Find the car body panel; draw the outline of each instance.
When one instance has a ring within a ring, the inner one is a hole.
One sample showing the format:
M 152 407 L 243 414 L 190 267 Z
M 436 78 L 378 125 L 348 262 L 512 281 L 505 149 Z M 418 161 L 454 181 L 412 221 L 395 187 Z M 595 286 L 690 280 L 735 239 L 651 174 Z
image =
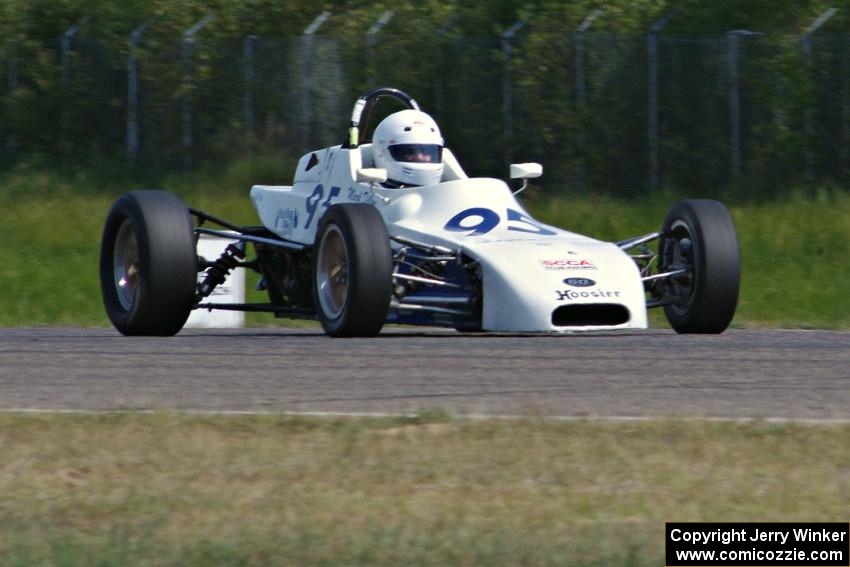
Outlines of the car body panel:
M 350 202 L 373 204 L 384 218 L 390 235 L 458 251 L 479 263 L 481 268 L 482 298 L 481 325 L 483 330 L 509 332 L 560 332 L 647 328 L 646 298 L 639 270 L 631 257 L 614 245 L 538 222 L 519 203 L 505 182 L 490 178 L 456 179 L 429 186 L 393 189 L 356 183 L 358 168 L 372 166 L 370 146 L 352 149 L 335 147 L 306 154 L 300 159 L 292 186 L 253 186 L 251 196 L 263 225 L 281 238 L 308 245 L 313 245 L 320 218 L 331 205 Z M 629 311 L 627 320 L 618 324 L 573 326 L 553 323 L 553 313 L 563 305 L 620 305 Z

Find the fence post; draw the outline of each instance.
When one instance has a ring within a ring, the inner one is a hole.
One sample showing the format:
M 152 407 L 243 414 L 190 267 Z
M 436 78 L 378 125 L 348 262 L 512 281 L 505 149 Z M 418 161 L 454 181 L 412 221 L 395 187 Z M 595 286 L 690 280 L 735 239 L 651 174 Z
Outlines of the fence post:
M 648 122 L 649 160 L 649 186 L 652 191 L 657 190 L 660 184 L 659 132 L 658 82 L 658 35 L 675 13 L 669 12 L 656 21 L 650 28 L 647 40 L 648 58 Z
M 128 107 L 126 141 L 128 158 L 134 161 L 137 157 L 139 148 L 138 129 L 138 103 L 139 99 L 138 90 L 138 60 L 136 56 L 136 50 L 144 32 L 146 31 L 150 24 L 150 20 L 135 28 L 129 37 L 128 44 Z
M 61 84 L 63 87 L 68 85 L 71 77 L 70 72 L 70 53 L 72 42 L 74 37 L 79 31 L 81 27 L 88 23 L 91 17 L 85 16 L 63 33 L 60 42 L 60 74 Z
M 512 92 L 511 73 L 512 41 L 518 31 L 526 24 L 521 20 L 516 22 L 501 35 L 501 45 L 503 58 L 502 81 L 503 125 L 504 163 L 507 165 L 511 163 L 513 155 L 512 146 L 512 137 L 513 133 L 512 122 Z
M 375 79 L 374 66 L 374 49 L 377 35 L 390 21 L 394 15 L 394 10 L 387 10 L 375 21 L 366 34 L 368 65 L 368 76 L 369 88 L 375 87 L 374 83 Z
M 840 151 L 841 169 L 842 173 L 847 171 L 848 164 L 848 144 L 850 144 L 850 132 L 848 132 L 848 123 L 850 123 L 850 96 L 850 80 L 847 79 L 850 74 L 850 37 L 845 35 L 841 44 L 841 146 Z
M 184 154 L 184 169 L 192 169 L 192 159 L 191 152 L 193 145 L 192 116 L 192 101 L 193 73 L 192 62 L 194 42 L 194 36 L 215 18 L 211 15 L 207 15 L 184 32 L 182 36 L 182 44 L 181 61 L 184 73 L 183 92 L 181 99 L 182 133 L 182 143 Z
M 325 10 L 317 16 L 305 30 L 302 35 L 302 51 L 301 55 L 302 71 L 302 90 L 301 94 L 302 106 L 302 138 L 303 146 L 309 150 L 311 137 L 312 103 L 312 63 L 311 59 L 313 36 L 330 16 L 332 12 Z
M 248 140 L 250 141 L 254 131 L 254 85 L 255 81 L 254 62 L 255 45 L 258 38 L 256 35 L 249 35 L 243 39 L 243 54 L 244 76 L 245 87 L 243 103 L 244 122 L 244 126 Z
M 443 73 L 441 67 L 443 62 L 442 51 L 442 41 L 447 32 L 455 25 L 459 18 L 457 14 L 453 14 L 449 20 L 443 25 L 437 29 L 435 36 L 434 53 L 434 81 L 435 89 L 434 108 L 436 116 L 442 117 L 444 88 L 444 82 Z
M 801 39 L 802 50 L 806 67 L 812 84 L 814 84 L 814 76 L 812 56 L 812 35 L 829 20 L 837 12 L 837 8 L 830 8 L 819 16 L 809 27 L 804 33 Z M 815 176 L 814 165 L 814 151 L 813 147 L 814 139 L 814 109 L 810 107 L 806 107 L 804 114 L 804 134 L 806 142 L 805 159 L 806 174 L 810 182 L 813 181 Z
M 18 88 L 18 65 L 19 61 L 16 57 L 9 60 L 8 79 L 9 98 L 12 99 L 15 95 Z M 11 125 L 7 134 L 6 145 L 7 149 L 14 151 L 17 149 L 17 140 L 16 135 Z
M 727 62 L 729 78 L 730 134 L 730 158 L 732 181 L 736 180 L 740 175 L 742 166 L 740 93 L 739 74 L 739 45 L 741 37 L 754 37 L 761 36 L 761 33 L 744 30 L 732 30 L 727 33 Z
M 585 68 L 585 34 L 595 20 L 604 12 L 600 9 L 595 9 L 587 16 L 576 30 L 575 35 L 576 81 L 576 123 L 576 145 L 578 157 L 576 171 L 576 184 L 579 189 L 583 187 L 586 170 L 586 150 L 585 119 L 587 100 L 587 88 Z

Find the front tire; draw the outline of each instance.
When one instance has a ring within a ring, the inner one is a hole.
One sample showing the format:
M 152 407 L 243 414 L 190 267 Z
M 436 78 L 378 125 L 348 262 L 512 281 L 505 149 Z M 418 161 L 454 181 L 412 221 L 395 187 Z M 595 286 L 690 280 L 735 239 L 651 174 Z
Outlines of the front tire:
M 386 320 L 392 292 L 392 258 L 386 226 L 381 216 L 372 205 L 347 203 L 330 207 L 319 225 L 313 256 L 314 303 L 318 317 L 326 333 L 334 337 L 362 337 L 378 335 Z
M 194 304 L 198 266 L 192 222 L 187 207 L 176 195 L 161 191 L 135 191 L 121 196 L 114 204 L 108 214 L 103 232 L 100 261 L 100 280 L 104 306 L 110 320 L 118 331 L 128 336 L 173 336 L 182 329 Z
M 685 275 L 670 277 L 661 288 L 663 298 L 671 302 L 664 306 L 665 314 L 673 329 L 680 333 L 721 333 L 728 327 L 734 315 L 738 301 L 740 282 L 740 258 L 736 231 L 728 210 L 722 203 L 712 200 L 685 200 L 673 205 L 664 222 L 659 250 L 659 271 L 664 272 L 685 268 Z

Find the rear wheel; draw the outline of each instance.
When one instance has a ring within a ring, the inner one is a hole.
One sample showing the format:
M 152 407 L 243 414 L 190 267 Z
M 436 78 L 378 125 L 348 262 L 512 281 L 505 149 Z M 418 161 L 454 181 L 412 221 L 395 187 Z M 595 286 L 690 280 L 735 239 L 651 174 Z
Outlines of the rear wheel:
M 170 336 L 180 332 L 188 317 L 194 303 L 198 263 L 191 219 L 186 205 L 175 195 L 161 191 L 138 191 L 128 193 L 119 198 L 108 213 L 102 238 L 100 262 L 100 282 L 105 309 L 109 318 L 118 331 L 126 335 Z
M 668 278 L 660 288 L 663 299 L 670 302 L 664 307 L 665 314 L 672 327 L 679 333 L 721 333 L 728 327 L 735 313 L 739 294 L 740 274 L 739 248 L 735 228 L 728 210 L 722 203 L 712 200 L 686 200 L 673 205 L 664 222 L 659 250 L 659 271 L 664 272 L 683 270 L 682 274 Z
M 392 259 L 387 230 L 382 217 L 373 206 L 364 204 L 341 204 L 330 207 L 319 225 L 313 257 L 314 301 L 319 319 L 327 335 L 338 337 L 373 336 L 380 332 L 387 317 L 392 290 Z

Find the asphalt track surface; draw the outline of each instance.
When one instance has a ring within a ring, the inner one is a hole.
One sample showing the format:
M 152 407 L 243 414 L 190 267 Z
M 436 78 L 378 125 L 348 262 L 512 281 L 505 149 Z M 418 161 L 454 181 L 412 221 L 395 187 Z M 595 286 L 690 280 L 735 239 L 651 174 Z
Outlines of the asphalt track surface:
M 329 339 L 316 330 L 276 328 L 236 330 L 185 330 L 173 338 L 126 338 L 111 329 L 36 328 L 32 329 L 0 329 L 0 410 L 160 410 L 294 412 L 401 413 L 439 409 L 456 414 L 533 415 L 580 417 L 685 417 L 850 420 L 850 332 L 759 330 L 732 330 L 717 336 L 680 336 L 670 331 L 560 336 L 462 334 L 437 330 L 425 332 L 387 329 L 380 337 L 369 339 Z

